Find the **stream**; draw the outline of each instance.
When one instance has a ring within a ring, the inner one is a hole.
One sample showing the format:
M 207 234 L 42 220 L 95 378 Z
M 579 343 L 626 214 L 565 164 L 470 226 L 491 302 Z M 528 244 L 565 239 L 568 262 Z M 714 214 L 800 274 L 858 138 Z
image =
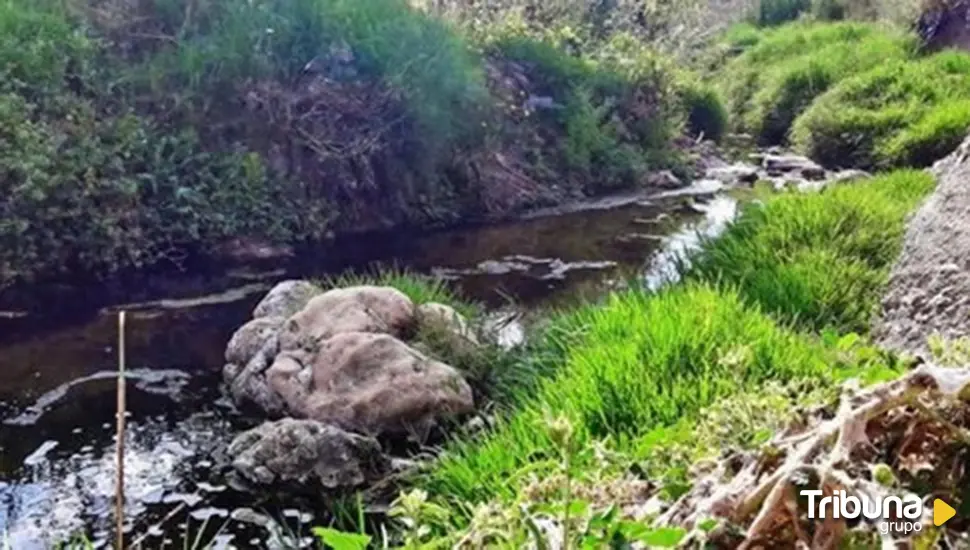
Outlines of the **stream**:
M 329 522 L 325 503 L 270 495 L 255 495 L 233 487 L 226 479 L 222 451 L 235 434 L 253 423 L 237 413 L 219 389 L 225 344 L 267 290 L 281 279 L 332 274 L 343 270 L 362 271 L 377 262 L 443 277 L 466 297 L 485 304 L 493 314 L 517 317 L 599 296 L 637 279 L 654 289 L 676 275 L 673 259 L 696 245 L 700 234 L 717 235 L 735 215 L 737 201 L 714 187 L 698 186 L 651 196 L 627 195 L 537 212 L 516 221 L 414 235 L 406 233 L 366 237 L 342 245 L 342 252 L 325 251 L 278 269 L 237 269 L 202 283 L 167 281 L 165 295 L 134 300 L 118 299 L 64 322 L 55 307 L 47 319 L 28 312 L 0 312 L 0 546 L 23 550 L 49 548 L 81 532 L 98 548 L 108 547 L 113 525 L 116 340 L 116 311 L 128 310 L 127 353 L 130 374 L 125 464 L 127 535 L 130 547 L 183 548 L 185 532 L 194 537 L 203 524 L 219 548 L 266 546 L 273 537 L 308 538 L 310 526 Z M 514 345 L 524 337 L 521 324 L 512 322 L 502 334 L 505 345 Z M 284 526 L 281 533 L 266 529 L 267 517 Z

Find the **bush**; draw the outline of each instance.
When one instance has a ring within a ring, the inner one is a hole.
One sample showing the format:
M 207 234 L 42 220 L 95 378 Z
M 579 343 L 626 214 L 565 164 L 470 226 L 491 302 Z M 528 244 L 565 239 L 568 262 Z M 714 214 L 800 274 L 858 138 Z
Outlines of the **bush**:
M 830 87 L 848 77 L 891 60 L 907 59 L 915 47 L 915 39 L 885 31 L 872 25 L 857 23 L 811 24 L 802 23 L 764 31 L 764 36 L 724 68 L 722 74 L 730 111 L 742 130 L 752 133 L 763 143 L 772 144 L 783 141 L 797 116 Z
M 737 290 L 746 301 L 776 315 L 784 322 L 793 322 L 811 331 L 829 327 L 845 332 L 866 333 L 890 268 L 899 252 L 907 215 L 933 186 L 932 177 L 921 172 L 902 171 L 868 181 L 831 189 L 819 194 L 787 194 L 769 198 L 764 206 L 750 205 L 721 238 L 705 244 L 684 274 L 687 279 L 707 281 Z
M 487 51 L 504 62 L 513 62 L 528 67 L 531 88 L 527 93 L 547 97 L 557 104 L 554 108 L 537 110 L 530 118 L 545 128 L 555 128 L 555 134 L 563 136 L 553 147 L 532 152 L 540 157 L 538 164 L 565 167 L 572 178 L 584 182 L 589 192 L 599 192 L 635 184 L 639 174 L 650 168 L 671 166 L 678 160 L 669 143 L 680 129 L 678 124 L 682 109 L 676 100 L 673 73 L 666 60 L 627 35 L 617 34 L 606 41 L 577 44 L 575 35 L 567 31 L 546 31 L 537 35 L 514 27 L 494 34 L 487 44 Z
M 792 133 L 793 141 L 800 150 L 827 165 L 860 167 L 868 169 L 904 166 L 926 166 L 952 151 L 964 138 L 970 125 L 970 106 L 965 93 L 970 85 L 970 56 L 956 52 L 947 52 L 917 61 L 899 61 L 882 66 L 842 82 L 820 98 L 797 120 Z
M 758 3 L 757 11 L 754 17 L 756 24 L 760 26 L 774 26 L 793 21 L 811 10 L 812 4 L 812 0 L 760 0 Z
M 51 111 L 41 112 L 13 93 L 0 96 L 0 162 L 5 167 L 0 192 L 4 197 L 0 232 L 0 285 L 42 276 L 113 272 L 119 269 L 152 265 L 164 259 L 178 260 L 189 247 L 216 243 L 240 234 L 286 239 L 305 223 L 325 228 L 328 220 L 314 216 L 312 210 L 301 213 L 274 181 L 267 178 L 256 156 L 206 154 L 191 132 L 180 135 L 160 134 L 145 121 L 131 114 L 116 118 L 99 116 L 91 106 L 63 96 L 64 120 L 46 120 Z
M 687 130 L 694 136 L 702 135 L 708 139 L 719 141 L 726 131 L 729 123 L 727 109 L 718 91 L 714 87 L 698 82 L 690 81 L 679 86 L 679 94 L 686 116 Z

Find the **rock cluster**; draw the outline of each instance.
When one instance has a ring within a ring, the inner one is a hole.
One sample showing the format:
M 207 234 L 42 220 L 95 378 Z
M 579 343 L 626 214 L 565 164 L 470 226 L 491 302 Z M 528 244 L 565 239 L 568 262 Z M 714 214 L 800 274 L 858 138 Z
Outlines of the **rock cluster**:
M 258 484 L 314 480 L 325 488 L 356 485 L 372 479 L 388 466 L 375 437 L 424 434 L 441 419 L 474 410 L 472 389 L 457 370 L 418 351 L 406 343 L 407 337 L 425 326 L 445 331 L 470 346 L 476 342 L 465 320 L 450 306 L 432 303 L 416 306 L 404 293 L 389 287 L 361 286 L 322 291 L 307 281 L 286 281 L 277 285 L 254 309 L 253 319 L 236 331 L 226 348 L 224 375 L 231 396 L 238 405 L 255 408 L 270 417 L 283 418 L 239 435 L 230 447 L 234 467 L 245 479 Z
M 707 182 L 716 182 L 722 186 L 730 188 L 753 184 L 759 181 L 770 182 L 777 191 L 792 187 L 803 192 L 819 191 L 831 184 L 871 177 L 868 173 L 858 170 L 849 170 L 830 172 L 807 157 L 785 153 L 780 150 L 770 150 L 765 153 L 750 154 L 750 163 L 740 162 L 729 164 L 708 158 L 702 179 L 694 183 L 695 186 Z

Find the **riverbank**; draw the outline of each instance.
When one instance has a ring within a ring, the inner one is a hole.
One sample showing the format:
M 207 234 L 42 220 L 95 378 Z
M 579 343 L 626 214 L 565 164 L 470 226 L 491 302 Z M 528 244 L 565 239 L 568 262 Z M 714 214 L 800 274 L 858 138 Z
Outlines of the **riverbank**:
M 473 31 L 396 0 L 305 0 L 254 5 L 173 0 L 158 5 L 81 7 L 54 1 L 22 2 L 5 3 L 0 21 L 10 38 L 0 52 L 4 65 L 0 118 L 11 133 L 3 142 L 9 169 L 2 182 L 4 224 L 0 224 L 0 287 L 101 277 L 209 259 L 285 258 L 303 245 L 358 233 L 447 226 L 512 217 L 522 212 L 622 190 L 675 187 L 690 174 L 685 135 L 717 139 L 725 129 L 723 107 L 709 88 L 675 71 L 673 62 L 624 33 L 595 36 L 589 29 L 564 34 L 568 21 L 548 32 L 515 18 Z
M 732 126 L 766 145 L 785 142 L 831 167 L 895 168 L 871 178 L 861 173 L 825 182 L 826 170 L 806 160 L 761 153 L 762 171 L 738 165 L 721 167 L 751 200 L 739 216 L 719 216 L 718 197 L 681 201 L 676 192 L 608 207 L 372 244 L 429 265 L 432 278 L 391 275 L 326 280 L 312 291 L 375 283 L 401 289 L 377 291 L 406 311 L 386 327 L 353 308 L 354 338 L 388 342 L 451 376 L 446 388 L 460 420 L 401 438 L 383 415 L 377 428 L 362 406 L 340 415 L 340 438 L 391 454 L 395 475 L 321 502 L 300 501 L 317 515 L 287 507 L 277 519 L 250 508 L 275 501 L 273 491 L 246 493 L 226 482 L 233 459 L 211 460 L 232 436 L 266 418 L 239 413 L 212 380 L 232 330 L 253 317 L 256 297 L 287 273 L 247 274 L 246 293 L 115 305 L 133 311 L 132 357 L 143 357 L 133 409 L 136 491 L 129 517 L 157 539 L 174 533 L 153 522 L 164 511 L 192 509 L 188 517 L 227 525 L 236 537 L 274 537 L 285 526 L 331 525 L 361 534 L 322 531 L 319 537 L 330 546 L 450 547 L 599 546 L 634 543 L 735 548 L 749 535 L 789 546 L 831 534 L 872 548 L 880 539 L 869 524 L 824 526 L 802 519 L 803 504 L 776 496 L 793 487 L 834 482 L 867 490 L 927 492 L 920 466 L 930 458 L 907 450 L 912 430 L 932 435 L 932 448 L 955 465 L 965 458 L 966 404 L 949 402 L 935 374 L 871 343 L 868 330 L 900 250 L 908 216 L 935 187 L 931 174 L 914 169 L 932 162 L 970 122 L 965 116 L 966 53 L 922 51 L 912 35 L 871 23 L 800 21 L 780 28 L 734 28 L 724 39 L 716 72 L 705 76 L 729 99 Z M 522 27 L 474 37 L 484 51 L 456 53 L 453 32 L 409 9 L 389 12 L 397 27 L 388 37 L 423 51 L 408 39 L 426 35 L 442 41 L 446 74 L 470 55 L 521 92 L 550 117 L 537 122 L 519 119 L 491 137 L 542 138 L 527 166 L 584 194 L 622 187 L 629 176 L 657 166 L 653 139 L 659 120 L 667 138 L 679 134 L 678 119 L 643 93 L 681 99 L 662 59 L 622 40 L 583 42 L 560 28 L 550 37 Z M 66 519 L 57 529 L 86 531 L 100 542 L 111 538 L 107 515 L 111 417 L 111 309 L 84 333 L 53 331 L 8 348 L 0 409 L 4 421 L 1 501 L 14 502 L 1 518 L 16 540 L 35 540 L 55 530 L 48 520 L 63 502 Z M 310 417 L 300 383 L 322 395 L 333 387 L 312 382 L 334 364 L 318 346 L 302 347 L 301 331 L 322 329 L 319 342 L 333 338 L 330 302 L 323 300 L 293 324 L 290 311 L 259 323 L 291 332 L 287 346 L 259 346 L 262 365 L 285 375 L 285 407 Z M 386 53 L 387 44 L 352 33 L 327 56 L 300 68 L 315 85 L 376 85 L 340 99 L 398 84 L 389 68 L 400 56 L 357 67 L 359 50 Z M 439 299 L 464 312 L 482 346 L 456 355 L 422 340 L 417 309 Z M 427 72 L 391 108 L 409 131 L 442 122 L 473 77 L 432 92 Z M 524 342 L 500 345 L 486 314 L 457 298 L 451 287 L 493 308 L 508 304 L 501 285 L 509 284 L 525 308 L 550 307 L 532 317 Z M 514 212 L 514 207 L 472 185 L 438 203 L 405 181 L 401 193 L 415 192 L 424 216 L 452 199 L 476 211 Z M 252 398 L 254 385 L 237 383 L 248 351 L 236 340 L 226 357 L 231 396 Z M 345 31 L 370 20 L 372 4 L 333 3 Z M 933 478 L 933 490 L 958 503 L 967 480 L 961 472 Z M 175 17 L 193 50 L 212 38 L 184 14 Z M 827 450 L 838 432 L 831 461 L 800 460 L 799 441 Z M 713 230 L 693 239 L 673 230 L 681 220 L 712 223 Z M 382 188 L 356 185 L 335 188 L 352 205 Z M 966 522 L 956 521 L 930 535 L 955 540 L 965 536 Z M 163 55 L 161 89 L 185 67 Z M 244 30 L 265 22 L 244 11 L 225 15 Z M 871 427 L 879 456 L 853 454 Z M 425 153 L 443 144 L 421 134 L 412 144 Z M 620 168 L 595 181 L 589 171 L 607 161 Z M 753 485 L 776 465 L 785 482 Z M 469 144 L 446 123 L 444 145 Z M 83 484 L 97 502 L 88 509 L 74 495 Z M 740 487 L 736 501 L 714 499 L 711 493 Z M 332 436 L 295 420 L 278 426 Z M 180 120 L 211 121 L 193 105 Z M 273 438 L 271 425 L 242 442 Z M 714 92 L 697 94 L 707 107 L 719 105 Z M 857 389 L 896 380 L 872 395 Z M 896 391 L 919 401 L 880 400 Z M 566 90 L 562 105 L 542 90 Z M 266 59 L 291 51 L 273 43 Z M 852 415 L 860 402 L 879 414 Z M 335 29 L 311 17 L 313 32 Z M 218 530 L 203 524 L 197 542 Z M 307 483 L 286 498 L 319 488 Z M 780 171 L 799 174 L 790 187 Z M 367 135 L 368 128 L 353 126 L 352 136 Z M 657 273 L 646 257 L 665 262 Z M 711 190 L 709 177 L 692 187 Z M 75 425 L 84 416 L 99 425 Z M 688 259 L 678 254 L 701 244 Z

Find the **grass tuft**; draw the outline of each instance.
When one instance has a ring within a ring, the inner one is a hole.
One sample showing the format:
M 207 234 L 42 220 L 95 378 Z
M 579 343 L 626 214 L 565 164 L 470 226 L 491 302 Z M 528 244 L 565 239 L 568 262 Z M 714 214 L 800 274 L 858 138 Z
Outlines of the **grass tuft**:
M 868 169 L 907 166 L 923 167 L 948 154 L 962 141 L 970 127 L 970 101 L 965 92 L 970 88 L 970 55 L 956 51 L 942 53 L 916 61 L 900 61 L 890 62 L 841 82 L 819 98 L 797 121 L 793 130 L 793 141 L 799 149 L 827 165 L 860 167 Z
M 752 204 L 745 208 L 739 220 L 719 238 L 705 244 L 684 275 L 686 279 L 709 281 L 737 290 L 744 299 L 779 317 L 784 322 L 792 322 L 811 331 L 829 327 L 845 332 L 866 332 L 891 265 L 899 252 L 907 215 L 933 187 L 932 177 L 919 171 L 901 171 L 862 182 L 831 188 L 819 194 L 790 193 L 769 198 L 764 205 Z
M 893 59 L 909 59 L 916 46 L 913 37 L 886 30 L 876 25 L 854 22 L 829 24 L 797 23 L 762 31 L 763 36 L 723 69 L 725 88 L 730 110 L 741 130 L 751 133 L 763 143 L 774 144 L 784 141 L 793 122 L 816 98 L 837 82 Z
M 605 305 L 590 305 L 556 319 L 544 344 L 552 358 L 561 357 L 556 374 L 539 383 L 533 393 L 521 393 L 517 398 L 518 411 L 500 421 L 492 432 L 479 441 L 455 441 L 423 482 L 428 489 L 443 498 L 456 501 L 484 501 L 494 497 L 513 498 L 518 485 L 528 474 L 540 472 L 555 454 L 554 442 L 542 421 L 550 413 L 567 416 L 576 427 L 577 443 L 583 447 L 605 437 L 626 444 L 655 429 L 689 417 L 719 398 L 772 379 L 833 376 L 838 370 L 824 348 L 781 326 L 756 309 L 745 305 L 738 293 L 716 290 L 704 285 L 690 284 L 655 295 L 633 291 L 613 296 Z

